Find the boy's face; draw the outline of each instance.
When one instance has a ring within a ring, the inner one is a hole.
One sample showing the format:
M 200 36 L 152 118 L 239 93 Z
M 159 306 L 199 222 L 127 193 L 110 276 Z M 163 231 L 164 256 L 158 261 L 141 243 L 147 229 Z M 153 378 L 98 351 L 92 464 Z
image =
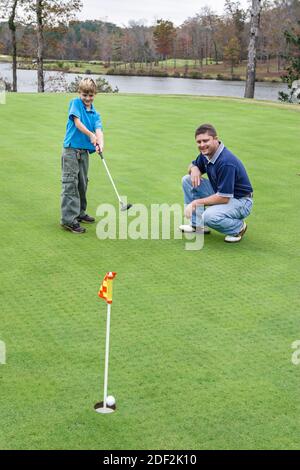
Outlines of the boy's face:
M 81 101 L 82 100 L 85 105 L 85 106 L 90 107 L 94 100 L 95 96 L 96 95 L 92 93 L 88 93 L 82 92 L 80 94 Z

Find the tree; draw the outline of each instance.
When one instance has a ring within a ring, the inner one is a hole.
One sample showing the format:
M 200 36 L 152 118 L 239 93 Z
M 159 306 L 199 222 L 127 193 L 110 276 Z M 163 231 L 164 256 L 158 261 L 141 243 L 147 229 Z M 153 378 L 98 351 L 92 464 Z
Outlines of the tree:
M 17 9 L 19 0 L 1 0 L 0 9 L 0 18 L 6 17 L 8 12 L 8 23 L 9 29 L 11 33 L 11 40 L 12 44 L 11 46 L 12 54 L 13 78 L 12 91 L 17 93 L 17 50 L 16 27 L 16 21 Z
M 219 51 L 218 44 L 218 38 L 217 33 L 220 26 L 221 19 L 216 14 L 209 6 L 205 6 L 202 10 L 202 14 L 209 27 L 211 39 L 212 40 L 216 64 L 218 64 L 218 49 Z
M 233 76 L 234 68 L 239 62 L 240 60 L 240 45 L 239 41 L 236 37 L 232 37 L 224 49 L 224 60 L 229 63 L 230 63 L 232 76 Z
M 244 58 L 243 57 L 243 51 L 245 50 L 244 45 L 244 35 L 243 35 L 245 27 L 246 17 L 246 11 L 241 8 L 239 0 L 236 1 L 232 0 L 225 0 L 225 10 L 229 16 L 233 26 L 234 30 L 234 35 L 237 39 L 239 43 L 240 53 L 240 59 Z
M 170 56 L 173 50 L 173 42 L 175 38 L 176 34 L 176 29 L 171 21 L 166 21 L 161 19 L 158 20 L 153 32 L 154 41 L 157 53 L 161 55 L 164 61 L 169 56 Z
M 256 71 L 257 40 L 259 30 L 260 18 L 260 14 L 262 6 L 261 4 L 261 0 L 252 0 L 251 18 L 250 25 L 249 45 L 248 50 L 248 58 L 246 78 L 246 83 L 244 97 L 247 98 L 254 98 Z
M 299 27 L 298 31 L 294 30 L 290 31 L 285 31 L 285 38 L 286 42 L 289 47 L 290 51 L 287 57 L 287 61 L 286 74 L 282 78 L 283 82 L 287 83 L 290 90 L 288 94 L 283 92 L 279 92 L 279 99 L 282 101 L 294 102 L 295 101 L 300 102 L 300 36 L 300 20 L 298 23 Z
M 25 0 L 25 14 L 27 17 L 27 22 L 32 22 L 36 25 L 37 45 L 37 65 L 38 87 L 38 92 L 44 92 L 45 88 L 44 75 L 44 57 L 45 41 L 44 36 L 45 28 L 51 28 L 59 26 L 59 25 L 64 26 L 75 16 L 76 12 L 80 11 L 82 7 L 82 0 L 35 0 L 35 2 Z

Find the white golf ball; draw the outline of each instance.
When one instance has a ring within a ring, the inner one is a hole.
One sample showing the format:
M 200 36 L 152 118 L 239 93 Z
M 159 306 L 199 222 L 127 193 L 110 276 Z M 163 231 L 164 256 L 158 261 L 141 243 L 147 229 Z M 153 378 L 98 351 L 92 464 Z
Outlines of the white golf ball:
M 107 406 L 111 406 L 115 405 L 116 402 L 114 397 L 112 396 L 107 396 L 106 401 Z

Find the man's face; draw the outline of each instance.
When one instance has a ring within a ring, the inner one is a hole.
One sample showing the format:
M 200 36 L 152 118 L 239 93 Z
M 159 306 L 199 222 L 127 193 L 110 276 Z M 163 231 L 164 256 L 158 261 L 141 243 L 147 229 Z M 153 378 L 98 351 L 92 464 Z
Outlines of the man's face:
M 217 136 L 215 137 L 211 136 L 207 133 L 203 134 L 200 134 L 196 136 L 196 143 L 201 153 L 206 156 L 209 157 L 213 156 L 217 149 L 219 145 L 218 137 Z
M 82 100 L 86 107 L 90 107 L 94 100 L 95 96 L 93 93 L 85 93 L 81 92 L 80 95 L 81 100 Z

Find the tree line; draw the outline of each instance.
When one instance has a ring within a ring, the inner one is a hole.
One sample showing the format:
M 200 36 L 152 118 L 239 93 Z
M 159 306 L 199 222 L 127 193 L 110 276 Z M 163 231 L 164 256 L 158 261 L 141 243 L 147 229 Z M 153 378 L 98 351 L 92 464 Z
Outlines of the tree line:
M 252 0 L 252 5 L 247 9 L 243 8 L 238 0 L 225 0 L 223 14 L 218 14 L 209 6 L 205 6 L 194 16 L 185 20 L 180 26 L 176 27 L 171 21 L 160 19 L 153 25 L 149 26 L 140 21 L 130 21 L 127 26 L 120 27 L 112 23 L 100 21 L 77 21 L 76 16 L 83 6 L 81 0 L 0 0 L 0 9 L 3 21 L 0 25 L 0 53 L 13 55 L 16 59 L 17 55 L 30 58 L 37 57 L 39 91 L 43 91 L 43 59 L 79 60 L 101 60 L 109 67 L 112 61 L 127 64 L 133 68 L 136 64 L 151 64 L 160 60 L 173 59 L 175 70 L 179 59 L 192 60 L 200 67 L 212 61 L 217 64 L 222 61 L 230 64 L 232 68 L 243 61 L 248 61 L 247 78 L 252 83 L 246 94 L 251 97 L 255 76 L 256 60 L 263 61 L 269 68 L 271 61 L 276 60 L 278 72 L 285 67 L 291 44 L 286 39 L 286 31 L 299 31 L 300 9 L 300 0 Z

